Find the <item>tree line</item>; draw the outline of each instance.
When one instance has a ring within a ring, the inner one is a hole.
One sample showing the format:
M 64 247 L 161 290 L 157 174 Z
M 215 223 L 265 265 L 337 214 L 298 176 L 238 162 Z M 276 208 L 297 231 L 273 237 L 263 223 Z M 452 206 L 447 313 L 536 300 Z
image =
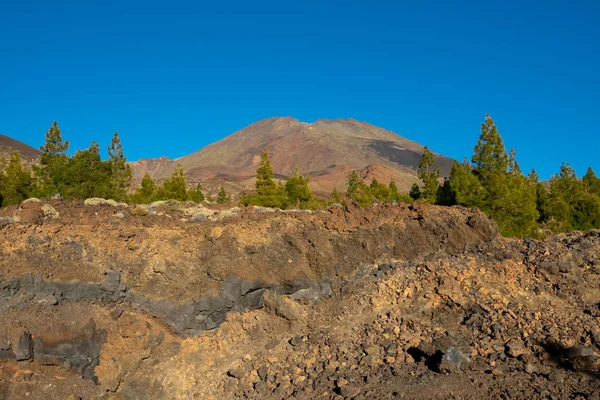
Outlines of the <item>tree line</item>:
M 445 206 L 459 205 L 480 209 L 497 222 L 503 236 L 528 237 L 542 237 L 545 231 L 562 232 L 595 228 L 600 228 L 600 181 L 590 166 L 582 179 L 577 178 L 575 170 L 567 163 L 563 163 L 558 174 L 552 176 L 549 183 L 545 185 L 539 181 L 540 177 L 534 169 L 526 176 L 522 173 L 513 148 L 507 153 L 501 137 L 492 118 L 488 114 L 481 128 L 481 133 L 470 162 L 467 158 L 463 163 L 454 162 L 448 178 L 441 185 L 439 169 L 435 167 L 433 154 L 426 147 L 419 165 L 419 176 L 423 183 L 421 187 L 414 185 L 410 193 L 413 199 Z
M 0 206 L 15 205 L 28 198 L 35 197 L 48 199 L 59 198 L 68 200 L 98 197 L 141 204 L 162 200 L 188 200 L 199 202 L 206 200 L 200 184 L 189 189 L 181 166 L 177 167 L 173 175 L 161 184 L 156 184 L 148 174 L 143 178 L 141 186 L 131 194 L 132 174 L 124 153 L 118 132 L 115 132 L 108 150 L 108 159 L 101 160 L 99 143 L 93 141 L 88 149 L 78 150 L 72 155 L 68 154 L 70 143 L 64 139 L 56 121 L 47 132 L 45 143 L 40 149 L 42 153 L 38 164 L 29 167 L 24 164 L 18 152 L 13 152 L 8 160 L 0 159 Z M 221 187 L 216 202 L 225 203 L 230 202 L 230 197 Z
M 335 186 L 328 198 L 316 197 L 309 187 L 310 178 L 304 175 L 298 165 L 286 181 L 276 181 L 267 150 L 263 152 L 258 166 L 254 193 L 241 196 L 240 204 L 284 208 L 318 209 L 349 199 L 362 206 L 367 206 L 379 201 L 411 202 L 416 201 L 447 206 L 458 205 L 480 209 L 496 221 L 503 236 L 527 237 L 541 237 L 548 231 L 560 232 L 600 228 L 600 181 L 590 166 L 582 179 L 577 178 L 575 170 L 568 163 L 563 163 L 558 174 L 552 176 L 549 182 L 542 183 L 535 169 L 525 176 L 522 172 L 513 149 L 507 152 L 493 119 L 488 114 L 481 127 L 481 133 L 471 158 L 461 163 L 455 161 L 448 177 L 442 180 L 432 152 L 426 146 L 416 171 L 422 185 L 414 184 L 409 193 L 401 193 L 393 179 L 387 185 L 374 179 L 368 185 L 354 170 L 347 181 L 347 190 L 343 196 Z M 0 159 L 0 207 L 18 203 L 30 197 L 73 199 L 100 197 L 140 204 L 161 200 L 195 201 L 199 203 L 207 199 L 200 184 L 189 188 L 182 167 L 178 165 L 171 177 L 158 185 L 147 173 L 138 188 L 130 192 L 132 178 L 117 131 L 113 136 L 106 160 L 101 160 L 99 144 L 93 141 L 89 148 L 68 155 L 69 142 L 63 140 L 58 124 L 54 122 L 47 132 L 40 162 L 30 168 L 23 163 L 17 151 L 7 160 Z M 216 203 L 231 203 L 231 198 L 221 186 Z

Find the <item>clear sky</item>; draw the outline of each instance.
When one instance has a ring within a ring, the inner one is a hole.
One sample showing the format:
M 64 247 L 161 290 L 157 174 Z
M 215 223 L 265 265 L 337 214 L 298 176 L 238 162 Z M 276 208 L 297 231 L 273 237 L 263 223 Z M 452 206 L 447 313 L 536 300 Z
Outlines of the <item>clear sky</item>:
M 188 154 L 260 119 L 275 116 L 292 116 L 308 123 L 321 118 L 354 118 L 383 127 L 459 160 L 471 155 L 486 113 L 492 114 L 508 147 L 515 147 L 523 171 L 536 167 L 543 179 L 558 171 L 561 161 L 569 161 L 581 175 L 590 164 L 600 173 L 600 0 L 539 0 L 467 1 L 455 0 L 384 1 L 370 0 L 235 1 L 19 0 L 0 0 L 0 132 L 38 147 L 44 142 L 44 134 L 53 120 L 57 120 L 73 149 L 84 148 L 95 138 L 105 149 L 114 131 L 119 130 L 129 160 L 165 155 L 173 158 Z

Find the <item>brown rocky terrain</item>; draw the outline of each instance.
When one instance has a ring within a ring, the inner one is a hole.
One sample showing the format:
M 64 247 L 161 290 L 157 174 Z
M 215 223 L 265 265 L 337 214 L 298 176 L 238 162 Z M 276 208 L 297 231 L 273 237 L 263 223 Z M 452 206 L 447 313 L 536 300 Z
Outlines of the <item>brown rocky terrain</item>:
M 95 199 L 84 202 L 29 202 L 0 212 L 0 399 L 141 399 L 285 399 L 289 398 L 322 399 L 483 399 L 599 399 L 598 358 L 600 343 L 600 231 L 554 236 L 545 241 L 508 239 L 498 236 L 495 224 L 479 211 L 422 205 L 379 205 L 364 209 L 348 205 L 317 212 L 277 211 L 259 208 L 209 209 L 189 203 L 161 203 L 140 207 Z
M 423 151 L 423 146 L 413 141 L 408 140 L 392 132 L 354 119 L 320 120 L 313 123 L 304 123 L 290 117 L 277 117 L 259 121 L 223 139 L 189 155 L 173 160 L 163 157 L 156 159 L 146 159 L 130 163 L 135 181 L 140 181 L 146 172 L 158 180 L 169 177 L 180 163 L 191 181 L 209 182 L 214 181 L 236 183 L 239 188 L 251 188 L 260 157 L 265 148 L 269 152 L 275 173 L 282 179 L 289 177 L 297 164 L 311 179 L 311 188 L 318 192 L 331 192 L 334 186 L 344 188 L 348 177 L 353 170 L 359 170 L 369 181 L 374 177 L 386 183 L 393 178 L 400 189 L 407 192 L 414 183 L 418 183 L 416 168 Z M 453 163 L 452 159 L 437 154 L 436 162 L 441 168 L 442 175 L 447 175 Z

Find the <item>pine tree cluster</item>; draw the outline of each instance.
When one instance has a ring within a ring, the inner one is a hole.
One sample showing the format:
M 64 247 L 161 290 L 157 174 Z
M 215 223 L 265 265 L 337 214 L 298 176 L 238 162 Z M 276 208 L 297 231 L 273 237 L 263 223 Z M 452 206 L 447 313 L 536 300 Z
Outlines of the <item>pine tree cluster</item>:
M 562 164 L 559 173 L 553 176 L 548 184 L 541 183 L 535 169 L 526 177 L 522 172 L 513 149 L 507 153 L 502 139 L 492 118 L 488 115 L 485 119 L 472 158 L 461 163 L 455 162 L 448 177 L 440 185 L 440 170 L 435 164 L 435 155 L 425 146 L 417 171 L 423 185 L 414 184 L 409 194 L 401 193 L 393 180 L 386 185 L 373 178 L 368 186 L 355 170 L 349 177 L 344 198 L 335 186 L 327 201 L 314 195 L 308 186 L 310 179 L 304 176 L 298 165 L 286 182 L 276 181 L 267 150 L 262 154 L 256 176 L 256 193 L 241 197 L 240 204 L 285 208 L 317 209 L 349 199 L 362 206 L 367 206 L 379 201 L 411 202 L 415 200 L 447 206 L 458 205 L 480 209 L 496 221 L 503 236 L 527 237 L 541 237 L 547 232 L 562 232 L 600 228 L 600 180 L 590 166 L 582 180 L 577 178 L 575 170 L 568 164 Z M 8 160 L 0 159 L 0 206 L 17 204 L 30 197 L 76 199 L 99 197 L 134 203 L 148 203 L 159 200 L 172 200 L 201 202 L 206 199 L 200 183 L 189 189 L 182 166 L 178 165 L 171 176 L 159 185 L 147 174 L 134 192 L 130 193 L 132 174 L 126 160 L 118 133 L 114 134 L 108 150 L 108 159 L 101 160 L 99 144 L 93 141 L 89 148 L 68 155 L 69 142 L 63 140 L 58 124 L 54 122 L 47 132 L 45 145 L 41 147 L 42 155 L 39 163 L 30 168 L 23 161 L 18 152 L 13 153 Z M 215 201 L 220 204 L 231 203 L 231 198 L 221 186 Z
M 563 164 L 559 174 L 552 177 L 548 188 L 539 182 L 539 176 L 534 169 L 528 176 L 524 176 L 518 163 L 513 148 L 507 155 L 502 139 L 492 118 L 488 114 L 481 128 L 481 134 L 470 163 L 467 159 L 462 163 L 455 162 L 450 172 L 450 176 L 437 190 L 435 203 L 442 205 L 459 205 L 480 209 L 497 222 L 503 236 L 526 237 L 541 237 L 548 231 L 559 231 L 582 230 L 600 227 L 600 181 L 590 167 L 583 179 L 578 179 L 573 169 L 567 164 Z M 423 186 L 427 187 L 425 179 Z
M 101 160 L 99 144 L 93 141 L 89 148 L 77 151 L 72 155 L 68 154 L 69 142 L 64 140 L 58 125 L 55 121 L 46 134 L 45 144 L 40 149 L 42 153 L 39 164 L 29 168 L 22 160 L 18 152 L 13 153 L 9 160 L 0 159 L 0 206 L 18 204 L 29 197 L 72 199 L 85 199 L 95 197 L 138 203 L 147 203 L 159 200 L 172 200 L 201 202 L 205 200 L 201 185 L 188 189 L 183 170 L 179 165 L 175 170 L 172 176 L 160 185 L 156 184 L 147 173 L 140 186 L 133 194 L 128 193 L 132 182 L 132 175 L 124 153 L 118 132 L 115 132 L 108 150 L 108 160 Z M 217 202 L 228 203 L 231 199 L 222 187 Z

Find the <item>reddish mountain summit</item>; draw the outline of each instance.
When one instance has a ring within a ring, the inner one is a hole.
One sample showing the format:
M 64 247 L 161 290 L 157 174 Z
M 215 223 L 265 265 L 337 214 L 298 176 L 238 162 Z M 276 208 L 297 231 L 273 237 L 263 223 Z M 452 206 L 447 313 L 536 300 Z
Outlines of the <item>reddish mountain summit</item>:
M 304 123 L 290 117 L 276 117 L 259 121 L 223 139 L 189 155 L 173 160 L 163 157 L 156 159 L 145 159 L 131 163 L 134 179 L 139 180 L 147 173 L 159 180 L 170 176 L 177 165 L 181 164 L 190 181 L 225 181 L 238 183 L 242 187 L 251 188 L 262 151 L 267 148 L 276 177 L 284 179 L 291 174 L 296 165 L 300 166 L 306 175 L 310 176 L 313 191 L 331 191 L 334 186 L 343 189 L 349 175 L 356 169 L 368 182 L 374 177 L 381 182 L 387 183 L 393 178 L 401 190 L 408 190 L 413 183 L 418 182 L 416 171 L 423 149 L 422 145 L 402 137 L 395 133 L 354 119 L 320 120 L 313 123 Z M 453 162 L 450 158 L 436 154 L 436 163 L 440 168 L 443 176 L 448 174 Z

